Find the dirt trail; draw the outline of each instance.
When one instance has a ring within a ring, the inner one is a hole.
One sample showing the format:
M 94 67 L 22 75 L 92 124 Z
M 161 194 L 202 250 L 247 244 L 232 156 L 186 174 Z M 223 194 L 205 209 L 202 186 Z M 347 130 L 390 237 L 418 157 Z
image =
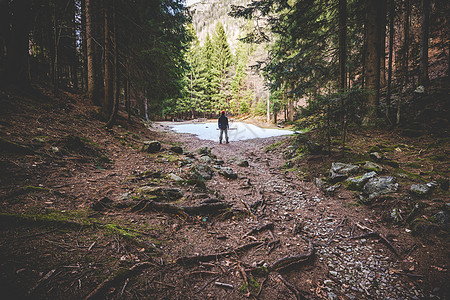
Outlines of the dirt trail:
M 324 196 L 312 183 L 299 180 L 292 174 L 283 170 L 282 166 L 285 162 L 278 153 L 267 153 L 264 149 L 284 137 L 265 139 L 258 139 L 220 144 L 216 142 L 201 140 L 186 134 L 173 134 L 169 132 L 170 140 L 183 142 L 192 151 L 201 147 L 210 147 L 213 153 L 239 174 L 239 180 L 229 180 L 217 175 L 207 185 L 222 195 L 236 207 L 245 210 L 244 202 L 250 205 L 259 201 L 264 201 L 264 209 L 258 208 L 252 216 L 247 216 L 237 220 L 215 221 L 208 225 L 208 230 L 199 230 L 196 235 L 179 232 L 182 236 L 188 237 L 188 244 L 197 245 L 188 250 L 192 254 L 217 253 L 224 249 L 247 243 L 254 239 L 280 242 L 272 253 L 267 248 L 251 251 L 245 256 L 237 259 L 252 265 L 270 264 L 283 257 L 306 253 L 308 245 L 302 237 L 306 237 L 313 240 L 316 256 L 313 262 L 289 271 L 285 275 L 288 280 L 312 298 L 321 297 L 332 299 L 342 296 L 349 299 L 371 298 L 388 299 L 410 299 L 426 297 L 414 277 L 415 259 L 407 255 L 408 272 L 404 272 L 405 264 L 394 252 L 412 252 L 416 246 L 403 228 L 386 228 L 365 208 L 345 208 L 341 199 Z M 261 298 L 288 297 L 289 290 L 276 288 L 281 283 L 273 274 L 269 274 L 269 287 L 265 287 Z M 267 223 L 274 223 L 273 232 L 264 232 L 253 237 L 243 237 L 251 229 Z M 393 241 L 385 243 L 377 236 L 352 239 L 368 232 L 373 229 L 383 237 L 387 236 Z M 216 297 L 242 297 L 243 294 L 226 292 L 212 292 Z M 239 167 L 233 162 L 237 159 L 247 159 L 250 167 Z M 239 278 L 225 278 L 236 287 L 241 284 Z M 249 181 L 251 188 L 244 188 Z
M 89 109 L 75 105 L 70 115 L 38 110 L 20 112 L 6 116 L 0 128 L 3 137 L 33 145 L 37 152 L 25 155 L 2 152 L 0 163 L 3 169 L 1 189 L 2 203 L 0 254 L 2 258 L 0 292 L 13 298 L 61 298 L 80 299 L 96 292 L 109 298 L 202 299 L 289 299 L 297 296 L 313 299 L 417 299 L 445 295 L 448 279 L 445 257 L 445 245 L 434 239 L 432 244 L 425 244 L 400 227 L 388 226 L 366 206 L 354 206 L 353 199 L 326 196 L 310 182 L 303 181 L 284 169 L 281 151 L 265 152 L 266 148 L 285 137 L 249 140 L 220 145 L 216 142 L 200 140 L 191 135 L 175 133 L 156 123 L 148 129 L 137 123 L 104 130 L 103 123 L 87 116 Z M 132 210 L 141 204 L 144 188 L 179 188 L 184 196 L 169 204 L 178 207 L 190 207 L 216 199 L 232 207 L 221 215 L 203 215 L 191 217 L 157 211 Z M 168 174 L 173 174 L 186 179 L 193 167 L 204 162 L 195 151 L 201 147 L 209 147 L 216 158 L 208 164 L 214 169 L 218 163 L 231 168 L 239 177 L 229 180 L 215 171 L 211 179 L 206 181 L 206 191 L 198 191 L 193 185 L 177 184 Z M 144 140 L 159 140 L 163 146 L 162 152 L 147 154 L 139 150 Z M 94 148 L 102 149 L 113 162 L 99 164 L 91 159 Z M 186 153 L 178 155 L 169 150 L 175 145 L 180 145 Z M 69 140 L 78 152 L 65 150 Z M 247 160 L 250 166 L 238 166 L 237 161 Z

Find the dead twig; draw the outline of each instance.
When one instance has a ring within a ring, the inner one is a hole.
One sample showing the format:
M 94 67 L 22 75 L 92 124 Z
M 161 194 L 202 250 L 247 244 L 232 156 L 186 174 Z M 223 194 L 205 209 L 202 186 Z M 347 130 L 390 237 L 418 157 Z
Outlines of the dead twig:
M 56 269 L 53 269 L 50 271 L 43 277 L 28 291 L 28 295 L 30 295 L 40 286 L 46 281 L 55 273 Z
M 259 297 L 260 293 L 261 294 L 263 286 L 268 277 L 266 276 L 260 285 L 260 287 L 258 293 L 254 296 Z
M 48 234 L 58 231 L 58 229 L 55 229 L 53 230 L 42 232 L 37 233 L 23 236 L 20 238 L 23 239 L 30 238 L 39 236 Z
M 247 211 L 250 216 L 256 220 L 257 220 L 257 218 L 253 213 L 251 210 L 250 206 L 243 200 L 241 199 L 240 201 L 242 202 Z
M 294 285 L 290 283 L 280 274 L 278 274 L 278 277 L 283 284 L 294 294 L 297 300 L 299 300 L 303 298 L 300 292 Z
M 240 263 L 238 263 L 238 268 L 241 275 L 243 279 L 245 286 L 247 290 L 247 293 L 243 295 L 247 296 L 245 297 L 250 297 L 251 293 L 249 288 L 248 279 L 246 273 L 244 269 Z
M 219 275 L 219 273 L 217 272 L 211 271 L 201 270 L 199 271 L 194 271 L 187 274 L 188 276 L 203 275 Z
M 121 290 L 121 291 L 120 295 L 123 296 L 123 294 L 129 281 L 129 279 L 128 277 L 125 281 L 125 282 Z
M 357 225 L 360 229 L 369 231 L 368 233 L 360 235 L 361 236 L 352 237 L 352 239 L 357 239 L 374 236 L 379 238 L 385 245 L 387 245 L 390 250 L 393 251 L 396 256 L 400 256 L 399 252 L 398 251 L 394 245 L 382 234 L 367 227 L 358 223 L 356 223 L 356 227 Z
M 217 282 L 216 280 L 215 284 L 216 286 L 228 288 L 233 289 L 233 285 L 225 283 Z
M 103 294 L 112 286 L 126 279 L 136 275 L 148 268 L 155 265 L 149 262 L 144 262 L 136 264 L 128 269 L 123 270 L 119 270 L 116 274 L 110 277 L 104 281 L 93 290 L 89 295 L 85 297 L 85 300 L 96 299 L 102 299 L 104 295 Z
M 219 278 L 219 276 L 217 276 L 215 277 L 209 281 L 202 287 L 197 291 L 196 290 L 196 294 L 200 293 L 202 290 L 206 288 L 206 286 L 207 286 L 211 283 Z
M 176 286 L 162 282 L 158 281 L 153 281 L 158 284 L 159 284 L 172 288 L 176 288 Z
M 272 241 L 268 243 L 268 250 L 267 255 L 268 255 L 281 244 L 280 241 L 281 240 L 274 240 L 276 241 Z
M 344 226 L 344 224 L 347 220 L 347 218 L 344 218 L 334 229 L 332 234 L 329 238 L 326 244 L 328 247 L 331 244 L 332 240 L 337 232 L 337 231 L 339 228 Z
M 243 237 L 249 236 L 254 234 L 257 233 L 261 232 L 265 230 L 272 230 L 274 228 L 274 224 L 272 223 L 268 223 L 266 224 L 261 224 L 251 230 L 245 234 L 244 235 Z

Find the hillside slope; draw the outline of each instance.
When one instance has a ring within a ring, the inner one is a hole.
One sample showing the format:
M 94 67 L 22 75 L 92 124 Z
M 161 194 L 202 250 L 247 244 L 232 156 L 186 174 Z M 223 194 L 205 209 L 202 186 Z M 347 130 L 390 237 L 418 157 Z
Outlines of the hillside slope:
M 263 299 L 287 299 L 297 295 L 308 299 L 353 298 L 387 299 L 444 298 L 448 295 L 448 230 L 429 218 L 430 214 L 448 204 L 448 192 L 442 191 L 425 199 L 429 208 L 421 212 L 426 217 L 421 228 L 429 230 L 414 236 L 404 222 L 395 224 L 380 214 L 390 199 L 384 198 L 370 206 L 362 205 L 343 189 L 331 196 L 322 192 L 310 180 L 330 167 L 331 162 L 350 158 L 339 156 L 309 155 L 295 168 L 285 162 L 294 138 L 257 139 L 221 145 L 213 141 L 202 141 L 191 135 L 174 133 L 162 124 L 143 124 L 137 119 L 127 122 L 125 116 L 119 115 L 118 126 L 108 130 L 98 118 L 97 108 L 89 105 L 81 95 L 62 92 L 57 97 L 43 87 L 39 91 L 1 91 L 0 154 L 0 200 L 0 256 L 0 293 L 9 299 L 32 298 L 71 299 L 116 298 L 189 299 L 246 299 L 251 295 Z M 420 142 L 414 139 L 381 131 L 359 133 L 350 145 L 356 152 L 377 144 L 398 141 L 404 158 L 399 163 L 403 167 L 416 160 L 406 160 L 413 152 L 419 159 L 442 154 L 442 145 L 420 152 Z M 400 155 L 397 150 L 385 146 L 386 155 Z M 412 182 L 403 177 L 401 193 Z M 404 200 L 399 192 L 393 196 L 400 206 Z M 429 167 L 426 159 L 420 168 Z

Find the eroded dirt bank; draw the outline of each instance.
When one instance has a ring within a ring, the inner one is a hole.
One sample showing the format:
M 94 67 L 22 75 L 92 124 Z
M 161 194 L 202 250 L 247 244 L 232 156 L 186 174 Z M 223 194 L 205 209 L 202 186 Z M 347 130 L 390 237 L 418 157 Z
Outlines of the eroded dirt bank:
M 311 182 L 302 180 L 283 166 L 282 150 L 265 151 L 269 146 L 285 137 L 234 142 L 227 144 L 200 140 L 191 135 L 177 134 L 158 124 L 148 128 L 135 122 L 131 126 L 122 118 L 120 126 L 108 131 L 102 127 L 103 123 L 92 118 L 93 110 L 74 100 L 60 99 L 60 109 L 54 109 L 56 103 L 37 105 L 27 102 L 13 108 L 6 105 L 10 113 L 2 115 L 2 129 L 1 184 L 1 293 L 12 298 L 67 298 L 188 299 L 277 299 L 303 298 L 312 299 L 398 299 L 445 298 L 448 291 L 448 251 L 445 237 L 415 237 L 403 227 L 384 222 L 369 206 L 357 205 L 347 194 L 326 196 Z M 154 153 L 141 152 L 144 141 L 160 141 L 162 148 Z M 198 178 L 206 172 L 211 179 Z

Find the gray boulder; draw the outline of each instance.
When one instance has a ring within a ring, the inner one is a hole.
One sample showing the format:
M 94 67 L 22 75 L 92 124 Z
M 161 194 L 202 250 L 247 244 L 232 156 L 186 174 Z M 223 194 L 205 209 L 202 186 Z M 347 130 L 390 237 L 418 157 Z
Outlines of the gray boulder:
M 370 201 L 379 196 L 398 191 L 398 185 L 397 181 L 394 177 L 390 176 L 386 176 L 384 177 L 376 177 L 368 180 L 368 182 L 364 185 L 363 190 L 363 195 L 368 198 L 362 198 L 363 202 L 367 202 L 366 200 Z
M 194 159 L 187 157 L 184 159 L 179 161 L 179 166 L 182 167 L 187 165 L 191 165 L 195 162 Z
M 196 152 L 202 156 L 204 156 L 202 155 L 211 156 L 211 148 L 204 146 L 206 147 L 200 147 Z
M 238 177 L 238 175 L 229 167 L 221 167 L 218 172 L 221 175 L 227 178 L 233 179 L 237 179 Z
M 161 149 L 161 143 L 158 141 L 144 141 L 144 145 L 143 145 L 141 150 L 144 152 L 151 153 L 155 153 L 160 151 Z
M 333 182 L 337 182 L 345 180 L 349 175 L 357 173 L 359 169 L 359 166 L 337 162 L 333 162 L 330 171 L 330 181 Z
M 431 188 L 426 184 L 412 184 L 410 188 L 410 193 L 416 196 L 425 196 L 431 193 Z
M 374 160 L 379 162 L 380 161 L 383 159 L 383 154 L 378 152 L 373 152 L 369 154 L 370 158 Z
M 314 178 L 314 183 L 318 188 L 323 189 L 326 187 L 326 182 L 320 178 Z
M 383 167 L 375 163 L 368 161 L 366 161 L 365 166 L 364 164 L 363 169 L 370 171 L 373 171 L 381 173 L 383 171 Z
M 242 160 L 238 160 L 236 163 L 237 166 L 243 167 L 247 167 L 249 166 L 249 162 L 247 160 L 241 159 Z
M 435 223 L 437 223 L 441 225 L 445 228 L 449 228 L 450 222 L 450 217 L 448 213 L 449 212 L 442 211 L 440 211 L 434 215 L 432 217 Z
M 214 173 L 213 169 L 206 164 L 199 164 L 194 167 L 194 171 L 195 171 L 205 180 L 210 180 L 214 174 Z
M 375 177 L 377 173 L 373 171 L 357 177 L 351 177 L 346 180 L 345 183 L 346 188 L 350 190 L 361 191 L 366 183 L 371 179 Z
M 181 147 L 177 146 L 174 146 L 170 148 L 171 151 L 177 154 L 183 154 L 183 149 Z
M 339 183 L 337 184 L 336 184 L 332 186 L 325 189 L 325 193 L 329 195 L 333 195 L 336 191 L 337 190 L 341 187 L 341 184 Z
M 180 189 L 176 188 L 166 188 L 160 187 L 144 186 L 139 189 L 139 192 L 143 194 L 151 195 L 156 196 L 155 202 L 156 201 L 175 201 L 182 197 L 183 197 L 183 193 Z
M 199 160 L 200 161 L 204 163 L 213 163 L 213 159 L 210 157 L 206 155 L 204 155 L 200 157 Z
M 168 178 L 171 180 L 176 181 L 174 182 L 179 182 L 184 181 L 182 180 L 184 179 L 179 176 L 173 173 L 169 173 L 171 174 L 168 174 Z

